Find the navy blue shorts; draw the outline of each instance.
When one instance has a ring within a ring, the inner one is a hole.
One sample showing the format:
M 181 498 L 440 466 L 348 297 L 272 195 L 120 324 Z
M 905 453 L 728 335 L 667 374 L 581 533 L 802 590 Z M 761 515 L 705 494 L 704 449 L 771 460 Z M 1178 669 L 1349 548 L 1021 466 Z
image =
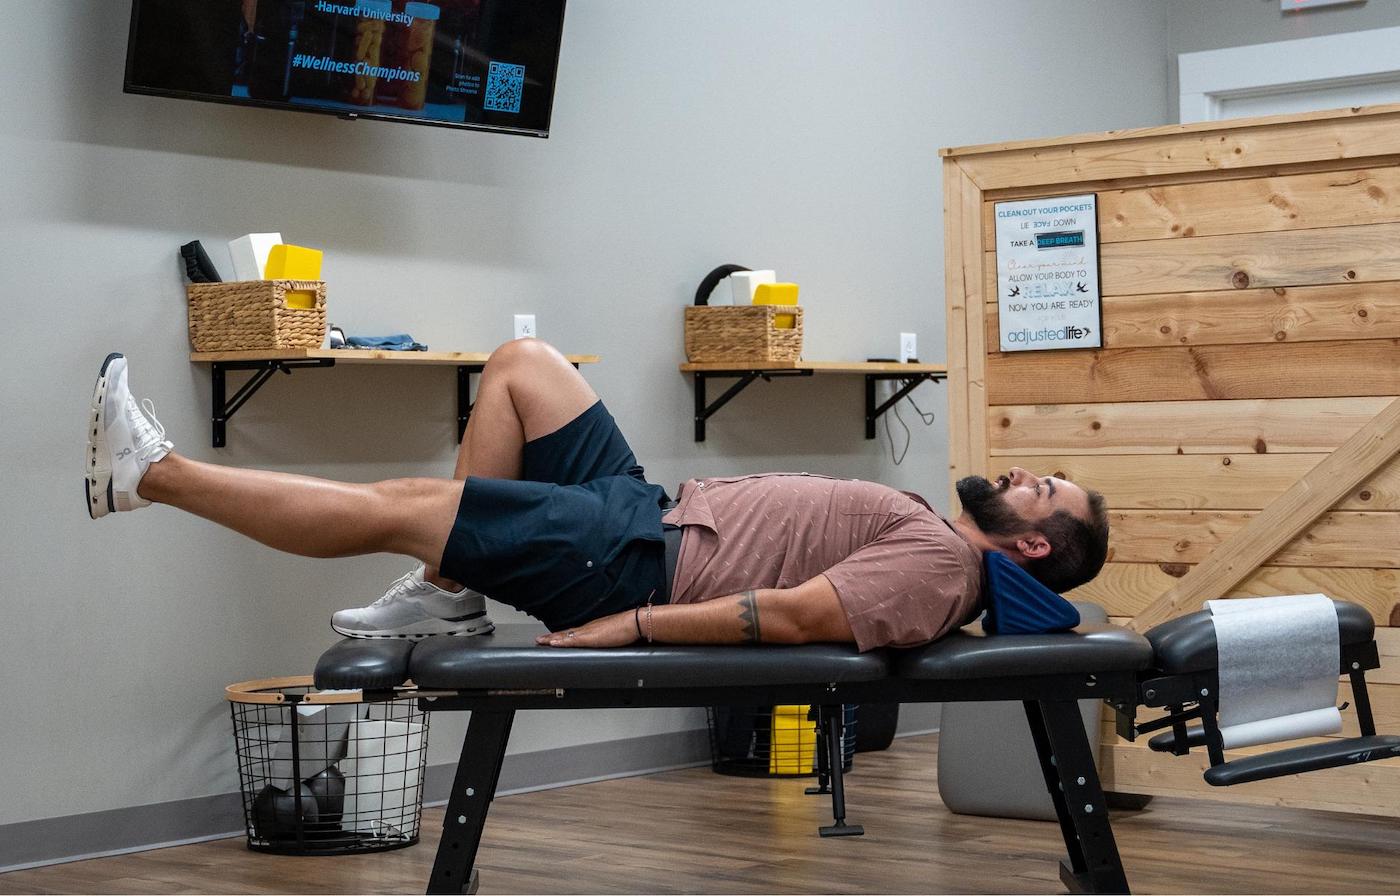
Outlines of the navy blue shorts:
M 540 619 L 552 630 L 567 628 L 609 614 L 667 600 L 661 520 L 665 490 L 646 481 L 643 470 L 609 412 L 600 400 L 559 430 L 525 444 L 522 480 L 508 480 L 468 477 L 439 568 L 443 575 Z

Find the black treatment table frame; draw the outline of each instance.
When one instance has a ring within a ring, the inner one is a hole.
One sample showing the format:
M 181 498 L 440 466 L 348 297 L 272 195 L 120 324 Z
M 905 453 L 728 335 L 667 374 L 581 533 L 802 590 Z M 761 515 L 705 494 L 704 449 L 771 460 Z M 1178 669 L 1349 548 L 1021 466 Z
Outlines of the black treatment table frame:
M 424 710 L 472 712 L 444 819 L 444 830 L 427 888 L 427 893 L 475 893 L 478 885 L 475 859 L 499 777 L 515 712 L 525 710 L 811 704 L 823 707 L 827 750 L 840 751 L 840 704 L 1021 700 L 1069 856 L 1061 862 L 1060 879 L 1072 892 L 1127 893 L 1129 889 L 1077 701 L 1098 698 L 1123 706 L 1137 701 L 1139 675 L 1152 661 L 1152 647 L 1144 637 L 1114 625 L 1084 625 L 1072 632 L 1040 635 L 986 636 L 962 630 L 920 649 L 858 653 L 852 645 L 706 646 L 639 645 L 605 650 L 536 647 L 534 626 L 499 626 L 494 635 L 409 641 L 341 641 L 322 656 L 314 675 L 317 688 L 362 688 L 367 700 L 405 695 L 397 687 L 411 678 Z M 829 756 L 835 825 L 822 833 L 859 833 L 846 824 L 840 754 Z
M 1209 611 L 1201 611 L 1164 622 L 1145 633 L 1153 649 L 1153 667 L 1140 676 L 1137 697 L 1130 701 L 1107 700 L 1116 713 L 1116 732 L 1130 742 L 1142 734 L 1163 730 L 1148 741 L 1151 750 L 1186 756 L 1194 746 L 1206 748 L 1210 766 L 1202 776 L 1209 785 L 1223 787 L 1400 756 L 1400 735 L 1377 735 L 1364 673 L 1380 666 L 1374 619 L 1364 607 L 1344 601 L 1333 600 L 1338 622 L 1339 675 L 1349 678 L 1360 736 L 1329 738 L 1323 742 L 1251 755 L 1226 762 L 1218 718 L 1220 703 L 1217 645 Z M 1165 708 L 1168 714 L 1141 724 L 1136 718 L 1136 707 Z
M 368 701 L 415 694 L 426 712 L 468 711 L 472 713 L 444 820 L 444 831 L 426 892 L 476 893 L 475 859 L 499 776 L 516 710 L 810 704 L 820 707 L 836 823 L 821 833 L 839 836 L 861 832 L 845 822 L 840 726 L 842 704 L 1000 701 L 1021 700 L 1069 856 L 1060 863 L 1060 879 L 1071 892 L 1128 893 L 1128 886 L 1077 701 L 1102 698 L 1118 713 L 1118 734 L 1128 739 L 1166 728 L 1148 742 L 1151 749 L 1183 756 L 1196 746 L 1206 746 L 1210 761 L 1204 780 L 1224 786 L 1400 756 L 1400 735 L 1376 735 L 1363 673 L 1380 666 L 1372 616 L 1359 605 L 1336 601 L 1340 673 L 1350 679 L 1361 734 L 1225 761 L 1216 715 L 1219 709 L 1217 644 L 1209 610 L 1192 613 L 1157 626 L 1142 636 L 1115 625 L 1086 625 L 1058 634 L 988 636 L 967 628 L 921 648 L 858 653 L 852 645 L 752 646 L 639 645 L 607 650 L 541 648 L 533 644 L 536 626 L 501 626 L 490 636 L 376 641 L 343 640 L 320 657 L 314 677 L 317 688 L 360 688 Z M 1167 716 L 1138 723 L 1138 706 L 1165 708 Z

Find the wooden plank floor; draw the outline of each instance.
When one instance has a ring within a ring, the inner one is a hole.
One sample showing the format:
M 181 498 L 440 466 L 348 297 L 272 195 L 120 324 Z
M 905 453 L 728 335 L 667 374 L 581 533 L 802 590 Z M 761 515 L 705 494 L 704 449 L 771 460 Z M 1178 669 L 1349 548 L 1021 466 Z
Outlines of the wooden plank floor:
M 1055 823 L 960 817 L 948 812 L 936 795 L 934 736 L 900 739 L 888 752 L 859 755 L 848 783 L 849 820 L 866 825 L 865 837 L 821 840 L 814 829 L 829 820 L 829 798 L 803 796 L 804 781 L 731 778 L 700 768 L 517 795 L 496 800 L 478 859 L 484 893 L 1062 893 L 1056 870 L 1064 849 Z M 1130 884 L 1135 893 L 1400 893 L 1400 820 L 1198 800 L 1158 798 L 1139 812 L 1117 812 L 1114 825 Z M 242 838 L 0 874 L 0 893 L 422 893 L 431 864 L 443 812 L 425 811 L 423 840 L 413 848 L 368 856 L 317 858 L 271 856 L 247 851 Z

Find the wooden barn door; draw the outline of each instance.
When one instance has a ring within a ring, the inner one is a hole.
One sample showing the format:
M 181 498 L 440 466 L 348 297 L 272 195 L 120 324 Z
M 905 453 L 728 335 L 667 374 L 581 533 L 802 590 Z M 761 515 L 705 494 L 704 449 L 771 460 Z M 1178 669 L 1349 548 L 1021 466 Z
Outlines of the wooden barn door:
M 1142 629 L 1219 597 L 1321 592 L 1366 606 L 1382 627 L 1400 623 L 1400 195 L 1400 106 L 945 151 L 952 477 L 1019 467 L 1063 476 L 1104 492 L 1112 512 L 1111 560 L 1098 578 L 1069 596 L 1101 603 L 1111 615 Z M 1006 353 L 998 351 L 993 201 L 1087 192 L 1098 194 L 1104 346 L 1101 350 Z M 1400 760 L 1232 789 L 1228 797 L 1400 815 Z M 1105 730 L 1106 785 L 1146 793 L 1205 793 L 1198 763 L 1146 752 L 1145 744 L 1121 744 Z M 1400 732 L 1400 629 L 1382 628 L 1377 636 L 1385 655 L 1372 698 L 1381 731 Z

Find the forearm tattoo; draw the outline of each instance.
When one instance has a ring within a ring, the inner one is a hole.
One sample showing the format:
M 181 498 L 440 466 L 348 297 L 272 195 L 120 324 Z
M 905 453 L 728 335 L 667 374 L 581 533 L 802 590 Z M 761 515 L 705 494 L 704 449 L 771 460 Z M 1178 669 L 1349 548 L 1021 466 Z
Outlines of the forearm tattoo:
M 743 624 L 743 633 L 749 643 L 758 643 L 762 640 L 756 591 L 751 590 L 740 593 L 740 620 Z

